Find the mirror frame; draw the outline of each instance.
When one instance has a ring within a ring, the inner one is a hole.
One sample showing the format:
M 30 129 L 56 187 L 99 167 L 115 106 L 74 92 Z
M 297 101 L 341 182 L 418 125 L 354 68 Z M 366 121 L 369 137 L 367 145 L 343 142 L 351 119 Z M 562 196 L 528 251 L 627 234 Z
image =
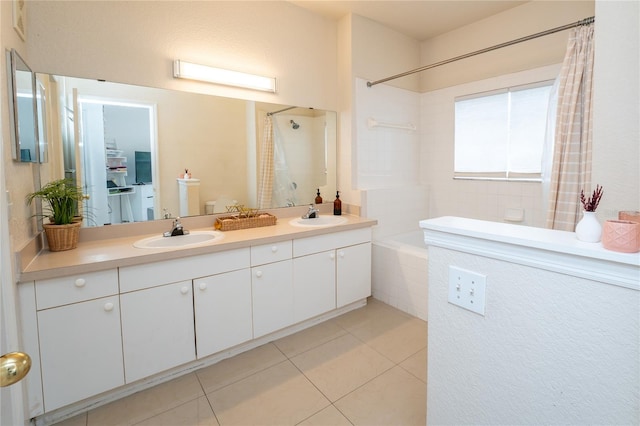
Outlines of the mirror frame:
M 12 156 L 14 161 L 32 163 L 42 163 L 42 158 L 41 147 L 39 141 L 38 128 L 37 97 L 36 87 L 35 74 L 20 56 L 15 49 L 11 49 L 7 54 L 7 72 L 9 108 L 12 144 Z M 24 71 L 30 74 L 32 101 L 32 114 L 34 146 L 34 154 L 35 158 L 28 159 L 23 159 L 21 149 L 23 136 L 20 131 L 20 127 L 21 115 L 19 114 L 18 97 L 18 87 L 16 71 Z

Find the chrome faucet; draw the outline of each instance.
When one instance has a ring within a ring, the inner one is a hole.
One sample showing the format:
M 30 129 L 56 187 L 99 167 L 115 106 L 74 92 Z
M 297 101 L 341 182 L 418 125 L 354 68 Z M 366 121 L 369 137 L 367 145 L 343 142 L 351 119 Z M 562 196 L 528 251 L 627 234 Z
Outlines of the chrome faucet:
M 188 235 L 189 231 L 184 229 L 183 226 L 180 221 L 180 217 L 177 217 L 173 222 L 172 228 L 171 231 L 164 232 L 163 235 L 165 237 L 177 236 L 182 235 Z
M 309 207 L 309 209 L 306 214 L 302 216 L 302 219 L 307 219 L 316 218 L 320 212 L 318 208 L 317 210 L 313 205 L 314 204 L 310 204 Z

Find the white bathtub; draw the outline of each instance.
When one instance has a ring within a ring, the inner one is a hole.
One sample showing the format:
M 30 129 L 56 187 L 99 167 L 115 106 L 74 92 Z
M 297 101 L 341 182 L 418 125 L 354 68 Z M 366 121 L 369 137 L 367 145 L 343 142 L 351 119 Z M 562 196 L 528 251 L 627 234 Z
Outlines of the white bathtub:
M 418 230 L 407 233 L 398 234 L 372 241 L 372 293 L 375 298 L 426 321 L 428 312 L 428 254 L 422 230 Z

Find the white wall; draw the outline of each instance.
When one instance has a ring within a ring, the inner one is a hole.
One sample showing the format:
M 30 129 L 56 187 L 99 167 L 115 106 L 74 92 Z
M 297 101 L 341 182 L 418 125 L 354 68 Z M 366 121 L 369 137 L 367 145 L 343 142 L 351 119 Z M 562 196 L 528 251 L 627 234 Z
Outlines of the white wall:
M 639 424 L 638 354 L 640 329 L 638 311 L 640 296 L 638 291 L 485 257 L 437 247 L 429 247 L 429 331 L 427 424 L 518 424 L 522 425 L 559 424 Z M 485 316 L 480 315 L 447 303 L 449 264 L 487 276 Z
M 356 137 L 356 187 L 361 190 L 395 187 L 418 184 L 419 179 L 420 157 L 420 134 L 418 129 L 420 113 L 419 94 L 411 91 L 382 84 L 370 88 L 366 86 L 366 80 L 357 77 L 355 95 L 355 120 L 354 125 Z M 383 124 L 415 126 L 416 130 L 405 130 L 387 127 Z M 371 127 L 368 123 L 369 118 L 382 124 L 378 127 Z
M 531 1 L 503 12 L 425 41 L 421 45 L 421 65 L 431 64 L 550 29 L 583 19 L 594 15 L 594 0 L 565 1 L 555 0 L 553 1 Z M 563 31 L 455 62 L 420 73 L 420 88 L 423 92 L 489 78 L 562 62 L 564 55 L 569 32 Z
M 593 97 L 593 171 L 592 176 L 593 188 L 597 183 L 604 187 L 604 194 L 598 212 L 600 220 L 616 218 L 619 210 L 631 210 L 640 211 L 640 58 L 640 1 L 597 1 L 596 6 L 594 82 Z

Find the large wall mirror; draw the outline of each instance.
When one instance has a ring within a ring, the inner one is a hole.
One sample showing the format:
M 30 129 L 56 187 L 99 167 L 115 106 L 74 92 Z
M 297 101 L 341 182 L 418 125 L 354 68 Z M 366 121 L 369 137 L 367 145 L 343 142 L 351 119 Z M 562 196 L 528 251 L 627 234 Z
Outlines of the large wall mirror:
M 264 103 L 230 98 L 37 73 L 37 80 L 47 95 L 40 112 L 47 120 L 43 137 L 48 140 L 51 160 L 48 165 L 53 178 L 65 177 L 75 180 L 89 197 L 82 209 L 86 212 L 85 227 L 144 221 L 169 217 L 226 212 L 227 205 L 237 204 L 265 209 L 313 203 L 318 187 L 327 198 L 336 190 L 336 113 L 317 109 Z M 189 181 L 182 179 L 186 169 L 192 175 Z M 269 197 L 259 196 L 267 190 Z
M 12 149 L 13 160 L 24 162 L 34 162 L 45 161 L 46 157 L 45 146 L 39 145 L 36 107 L 36 86 L 33 72 L 16 51 L 13 49 L 7 52 L 7 74 L 9 93 L 9 107 L 11 127 Z

